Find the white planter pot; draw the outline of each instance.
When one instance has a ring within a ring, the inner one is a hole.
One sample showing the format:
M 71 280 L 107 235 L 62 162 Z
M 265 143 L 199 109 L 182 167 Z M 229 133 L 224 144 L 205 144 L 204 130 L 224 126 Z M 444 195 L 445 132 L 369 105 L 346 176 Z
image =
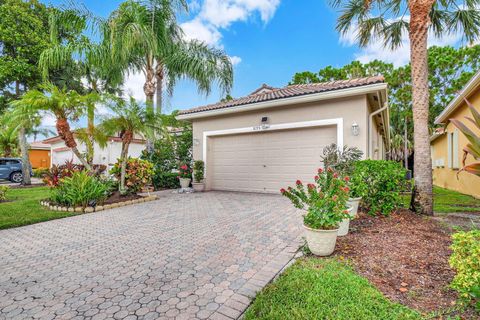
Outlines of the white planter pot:
M 338 236 L 344 236 L 348 234 L 349 230 L 349 224 L 351 219 L 347 218 L 343 220 L 342 221 L 339 226 L 338 232 Z M 349 209 L 347 209 L 349 213 L 349 214 L 353 219 L 352 210 L 353 212 L 353 208 L 351 205 L 347 204 L 348 207 L 349 205 Z
M 195 192 L 203 192 L 205 187 L 205 184 L 202 182 L 193 182 L 192 185 Z
M 328 256 L 332 254 L 335 248 L 337 236 L 338 229 L 328 230 L 319 230 L 310 228 L 304 225 L 305 231 L 305 235 L 307 243 L 309 248 L 312 253 L 318 256 Z
M 191 180 L 192 179 L 186 178 L 179 178 L 180 182 L 181 189 L 182 188 L 188 188 L 190 184 Z
M 359 204 L 362 198 L 360 197 L 358 198 L 349 198 L 347 202 L 347 206 L 351 206 L 353 208 L 351 212 L 352 217 L 355 218 L 357 215 L 358 210 L 359 206 Z

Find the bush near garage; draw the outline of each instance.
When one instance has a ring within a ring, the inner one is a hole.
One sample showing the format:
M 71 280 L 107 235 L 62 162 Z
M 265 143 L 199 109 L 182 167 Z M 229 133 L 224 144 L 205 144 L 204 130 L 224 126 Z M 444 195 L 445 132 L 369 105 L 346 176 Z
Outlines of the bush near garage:
M 400 193 L 403 189 L 406 182 L 405 178 L 406 170 L 398 163 L 394 161 L 380 160 L 364 160 L 356 162 L 352 178 L 352 181 L 363 182 L 363 187 L 361 188 L 359 196 L 362 196 L 362 206 L 370 215 L 381 214 L 386 216 L 391 214 L 402 202 Z
M 451 286 L 460 293 L 461 297 L 474 304 L 478 312 L 480 312 L 480 230 L 473 230 L 468 232 L 462 231 L 452 235 L 453 242 L 451 249 L 454 251 L 449 260 L 450 266 L 456 270 L 456 275 L 452 281 Z
M 180 188 L 180 185 L 178 177 L 178 173 L 171 172 L 167 172 L 155 171 L 154 175 L 153 176 L 153 184 L 156 190 L 157 189 L 173 189 Z
M 37 168 L 32 170 L 33 172 L 33 176 L 37 178 L 43 178 L 49 173 L 50 169 L 48 168 Z
M 152 183 L 152 177 L 154 173 L 153 166 L 151 162 L 137 158 L 129 158 L 127 162 L 125 181 L 125 185 L 127 193 L 132 194 L 138 193 L 144 188 Z M 120 179 L 121 161 L 119 160 L 114 166 L 111 170 L 110 173 L 115 176 L 118 181 Z

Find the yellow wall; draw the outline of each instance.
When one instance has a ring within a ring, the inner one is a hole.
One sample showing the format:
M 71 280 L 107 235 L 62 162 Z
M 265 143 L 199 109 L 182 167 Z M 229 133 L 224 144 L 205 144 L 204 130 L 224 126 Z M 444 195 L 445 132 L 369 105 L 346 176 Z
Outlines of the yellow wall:
M 447 134 L 443 134 L 432 142 L 433 176 L 434 185 L 453 190 L 480 198 L 480 177 L 471 174 L 464 171 L 457 175 L 459 169 L 453 169 L 448 167 L 448 139 Z M 478 134 L 480 133 L 479 129 L 474 129 L 474 125 L 463 118 L 466 116 L 471 117 L 471 114 L 466 104 L 462 104 L 449 118 L 454 118 L 461 121 Z M 459 131 L 458 146 L 459 167 L 462 168 L 463 148 L 468 142 L 467 138 Z M 475 109 L 480 111 L 480 88 L 467 99 L 474 105 Z M 446 133 L 452 132 L 457 128 L 449 121 L 446 127 Z M 435 160 L 444 158 L 444 167 L 436 167 Z M 469 155 L 466 162 L 468 164 L 476 161 Z

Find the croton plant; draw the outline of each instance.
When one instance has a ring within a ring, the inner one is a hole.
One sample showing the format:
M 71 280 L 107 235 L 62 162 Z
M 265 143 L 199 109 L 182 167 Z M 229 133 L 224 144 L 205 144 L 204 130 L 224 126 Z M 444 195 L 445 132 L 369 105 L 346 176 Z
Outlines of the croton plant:
M 338 228 L 340 222 L 346 218 L 350 218 L 347 208 L 347 202 L 349 195 L 349 188 L 347 184 L 350 178 L 348 176 L 343 178 L 339 176 L 339 174 L 329 167 L 326 171 L 322 168 L 318 169 L 318 173 L 314 178 L 314 183 L 309 183 L 306 185 L 301 181 L 297 179 L 295 187 L 290 187 L 280 190 L 281 194 L 289 199 L 296 208 L 306 210 L 306 214 L 303 216 L 305 226 L 314 229 L 329 230 Z

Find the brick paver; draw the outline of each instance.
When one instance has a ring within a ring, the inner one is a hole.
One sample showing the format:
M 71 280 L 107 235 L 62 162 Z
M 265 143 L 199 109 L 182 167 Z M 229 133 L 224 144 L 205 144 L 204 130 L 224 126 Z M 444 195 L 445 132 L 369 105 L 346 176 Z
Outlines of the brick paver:
M 293 256 L 300 242 L 301 230 L 301 218 L 284 197 L 276 195 L 218 192 L 187 194 L 174 194 L 169 191 L 158 194 L 160 199 L 156 201 L 17 228 L 0 231 L 0 319 L 162 319 L 166 318 L 189 319 L 230 319 L 240 316 L 256 292 L 272 279 Z

